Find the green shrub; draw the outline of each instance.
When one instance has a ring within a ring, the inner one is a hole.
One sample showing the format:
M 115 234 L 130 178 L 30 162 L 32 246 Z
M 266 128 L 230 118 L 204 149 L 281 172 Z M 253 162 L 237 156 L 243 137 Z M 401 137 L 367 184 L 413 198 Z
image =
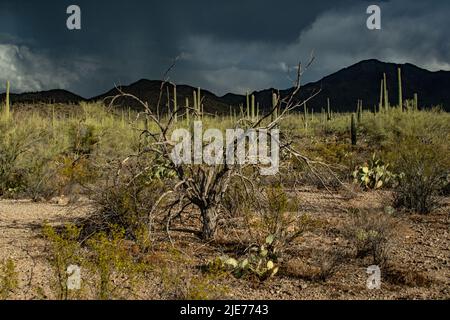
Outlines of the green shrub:
M 445 191 L 445 188 L 448 184 L 448 176 L 450 171 L 449 154 L 445 145 L 435 143 L 431 140 L 422 139 L 411 137 L 404 141 L 398 148 L 396 152 L 396 159 L 395 168 L 401 175 L 398 186 L 395 190 L 394 195 L 394 207 L 402 208 L 408 211 L 423 214 L 429 213 L 435 209 L 440 205 L 439 195 Z
M 64 300 L 71 298 L 71 295 L 67 285 L 68 278 L 67 269 L 68 265 L 80 265 L 84 262 L 81 250 L 81 246 L 79 239 L 81 229 L 73 224 L 68 224 L 59 230 L 49 225 L 45 225 L 43 228 L 43 234 L 49 244 L 49 261 L 53 271 L 53 275 L 50 279 L 50 285 L 57 299 Z
M 89 250 L 89 258 L 88 267 L 96 280 L 94 285 L 95 291 L 95 295 L 98 299 L 105 300 L 115 298 L 125 298 L 130 294 L 138 283 L 139 277 L 147 269 L 147 265 L 139 261 L 139 256 L 133 256 L 133 253 L 140 253 L 133 250 L 131 250 L 125 238 L 125 231 L 119 227 L 112 227 L 108 235 L 104 232 L 98 233 L 87 241 L 87 246 Z
M 117 167 L 113 166 L 110 171 L 106 170 L 105 180 L 101 182 L 97 182 L 98 186 L 94 189 L 93 198 L 95 203 L 95 207 L 89 218 L 91 226 L 95 230 L 107 230 L 111 225 L 118 226 L 124 229 L 127 238 L 133 240 L 138 240 L 144 229 L 149 230 L 152 217 L 150 214 L 153 207 L 156 202 L 166 189 L 165 183 L 170 177 L 172 173 L 167 171 L 164 167 L 155 164 L 152 166 L 145 166 L 152 160 L 132 159 L 125 165 L 122 164 L 119 175 L 117 175 Z
M 0 265 L 0 300 L 4 300 L 8 299 L 15 289 L 17 289 L 19 283 L 18 276 L 14 262 L 12 259 L 8 259 L 1 264 Z
M 70 143 L 70 152 L 79 156 L 85 156 L 90 155 L 94 152 L 95 147 L 99 142 L 99 137 L 96 132 L 96 128 L 92 125 L 87 124 L 82 121 L 76 123 L 72 123 L 69 128 L 68 135 Z

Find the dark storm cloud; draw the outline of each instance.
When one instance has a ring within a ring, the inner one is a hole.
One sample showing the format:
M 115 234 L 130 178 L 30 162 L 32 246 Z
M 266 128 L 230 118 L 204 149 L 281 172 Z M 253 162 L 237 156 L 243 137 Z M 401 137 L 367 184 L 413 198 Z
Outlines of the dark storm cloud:
M 175 56 L 182 56 L 172 76 L 173 80 L 211 89 L 219 93 L 230 91 L 240 92 L 269 87 L 286 87 L 291 84 L 286 71 L 300 59 L 307 60 L 313 49 L 317 59 L 304 80 L 316 80 L 325 75 L 363 59 L 374 58 L 397 62 L 411 62 L 432 69 L 449 69 L 449 2 L 436 0 L 432 2 L 399 0 L 377 2 L 382 8 L 382 31 L 368 31 L 365 26 L 367 6 L 373 2 L 354 0 L 322 1 L 264 1 L 258 0 L 224 1 L 148 1 L 130 0 L 125 2 L 100 0 L 50 1 L 14 1 L 0 0 L 0 82 L 10 79 L 17 90 L 40 90 L 58 87 L 66 88 L 86 96 L 94 95 L 119 83 L 125 84 L 141 78 L 159 78 Z M 69 4 L 78 4 L 82 11 L 82 31 L 68 31 L 65 27 L 66 9 Z

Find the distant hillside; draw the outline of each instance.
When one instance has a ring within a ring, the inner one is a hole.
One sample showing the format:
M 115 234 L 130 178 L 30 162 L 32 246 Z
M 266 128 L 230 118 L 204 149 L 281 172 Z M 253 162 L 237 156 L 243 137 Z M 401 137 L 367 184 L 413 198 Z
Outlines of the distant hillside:
M 53 90 L 18 94 L 10 93 L 10 99 L 12 103 L 50 103 L 73 104 L 77 104 L 82 101 L 85 101 L 85 99 L 75 94 L 68 91 L 59 89 Z M 4 93 L 0 95 L 0 100 L 4 101 L 5 97 Z
M 405 64 L 401 65 L 390 63 L 385 63 L 375 60 L 368 60 L 361 62 L 330 75 L 317 82 L 306 85 L 303 92 L 308 92 L 315 88 L 321 88 L 322 90 L 320 94 L 313 99 L 309 105 L 317 110 L 326 105 L 326 98 L 330 98 L 333 109 L 341 111 L 348 111 L 355 110 L 358 98 L 363 100 L 364 106 L 371 107 L 379 103 L 380 87 L 383 73 L 386 73 L 387 79 L 387 87 L 389 94 L 389 100 L 392 105 L 398 105 L 398 91 L 397 68 L 401 66 L 402 74 L 403 99 L 413 99 L 414 93 L 418 93 L 420 107 L 430 107 L 438 105 L 442 105 L 447 111 L 450 111 L 450 72 L 446 71 L 432 72 L 418 67 L 411 64 Z
M 364 107 L 372 109 L 379 102 L 380 82 L 385 72 L 388 83 L 389 100 L 392 105 L 397 105 L 398 99 L 397 67 L 401 66 L 402 72 L 403 94 L 404 100 L 413 98 L 414 93 L 418 93 L 420 107 L 429 107 L 439 105 L 443 106 L 446 111 L 450 111 L 450 71 L 431 72 L 410 64 L 401 64 L 386 63 L 371 59 L 363 61 L 332 74 L 316 82 L 307 84 L 303 86 L 298 96 L 299 100 L 307 99 L 313 92 L 322 91 L 308 103 L 308 108 L 312 108 L 317 112 L 326 106 L 327 98 L 330 98 L 332 109 L 336 111 L 353 111 L 359 99 L 363 100 Z M 64 90 L 54 90 L 42 92 L 18 94 L 11 94 L 12 103 L 78 103 L 82 101 L 102 101 L 109 102 L 108 98 L 115 95 L 119 92 L 115 88 L 103 94 L 89 99 L 85 99 L 77 95 Z M 220 97 L 209 91 L 202 89 L 202 102 L 206 111 L 210 113 L 228 113 L 231 106 L 237 110 L 240 104 L 245 104 L 245 96 L 231 93 Z M 143 79 L 127 86 L 120 86 L 123 91 L 137 96 L 154 108 L 157 103 L 160 93 L 161 81 Z M 179 105 L 184 105 L 187 98 L 191 107 L 193 104 L 193 91 L 197 89 L 188 85 L 177 85 L 177 97 Z M 261 110 L 271 108 L 272 94 L 277 89 L 267 89 L 260 91 L 254 92 L 256 102 L 260 104 Z M 170 96 L 170 102 L 173 98 L 173 86 L 167 83 L 162 92 L 161 110 L 166 110 L 167 99 L 167 89 Z M 137 108 L 138 104 L 126 98 L 117 100 L 117 105 L 127 107 Z M 283 97 L 292 92 L 292 88 L 279 91 Z M 4 101 L 4 93 L 0 97 Z
M 127 86 L 120 86 L 119 88 L 124 92 L 134 95 L 143 101 L 147 102 L 152 109 L 155 109 L 160 96 L 162 82 L 155 80 L 147 80 L 143 79 Z M 201 89 L 201 93 L 202 101 L 205 111 L 212 113 L 221 113 L 225 110 L 229 110 L 229 105 L 214 94 L 206 90 Z M 185 105 L 187 97 L 189 100 L 189 105 L 193 108 L 193 92 L 196 88 L 186 85 L 177 85 L 177 93 L 178 105 Z M 169 99 L 171 107 L 173 104 L 173 85 L 166 83 L 163 88 L 160 105 L 161 111 L 167 110 L 167 102 Z M 107 104 L 109 104 L 112 98 L 120 92 L 115 88 L 99 96 L 88 99 L 91 101 L 103 101 Z M 138 102 L 130 98 L 121 98 L 116 100 L 115 105 L 124 106 L 134 108 L 139 108 L 140 106 Z

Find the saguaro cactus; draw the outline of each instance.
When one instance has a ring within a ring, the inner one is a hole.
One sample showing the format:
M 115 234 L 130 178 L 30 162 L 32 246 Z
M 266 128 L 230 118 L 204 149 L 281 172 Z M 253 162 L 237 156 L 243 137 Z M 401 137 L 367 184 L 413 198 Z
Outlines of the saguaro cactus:
M 250 99 L 248 91 L 246 94 L 246 107 L 247 119 L 250 119 Z
M 255 96 L 253 95 L 251 95 L 251 120 L 254 121 L 256 116 L 255 111 Z
M 379 106 L 378 111 L 380 112 L 382 110 L 383 106 L 383 101 L 384 85 L 384 81 L 383 79 L 381 80 L 380 91 Z M 376 114 L 376 109 L 375 112 Z
M 389 108 L 389 102 L 388 95 L 387 84 L 386 73 L 383 74 L 384 83 L 383 81 L 384 89 L 384 106 L 385 110 L 388 110 Z
M 188 124 L 189 122 L 189 111 L 190 113 L 189 106 L 189 100 L 187 96 L 185 99 L 185 104 L 186 116 L 186 120 Z
M 307 118 L 308 111 L 306 102 L 303 103 L 304 121 L 305 120 L 306 122 Z
M 356 114 L 352 113 L 351 120 L 351 142 L 354 147 L 357 143 L 357 128 L 356 124 L 355 115 Z
M 10 115 L 10 83 L 11 82 L 7 81 L 6 86 L 6 90 L 5 107 L 5 118 L 8 119 L 9 119 Z
M 403 99 L 402 84 L 402 80 L 401 69 L 399 66 L 398 71 L 398 87 L 399 93 L 398 91 L 399 98 L 398 96 L 399 103 L 399 107 L 403 112 Z
M 360 100 L 358 100 L 357 107 L 357 117 L 358 123 L 361 123 L 362 121 L 362 101 Z
M 197 99 L 198 99 L 197 104 L 198 110 L 201 114 L 203 111 L 202 106 L 201 99 L 202 101 L 201 96 L 201 89 L 199 86 L 198 90 Z
M 418 109 L 418 94 L 416 93 L 414 93 L 414 111 L 417 111 Z
M 259 101 L 256 105 L 256 120 L 259 120 L 260 116 L 260 106 Z
M 331 116 L 331 111 L 330 100 L 331 99 L 327 98 L 327 121 L 330 121 L 332 117 Z
M 276 93 L 272 93 L 272 109 L 276 108 L 272 114 L 272 121 L 276 118 L 278 117 L 278 97 Z
M 198 117 L 198 111 L 199 109 L 197 95 L 197 93 L 194 89 L 193 93 L 193 97 L 194 105 L 193 104 L 194 112 L 195 116 Z
M 177 88 L 175 84 L 174 85 L 173 92 L 174 98 L 173 96 L 174 110 L 173 108 L 174 116 L 174 122 L 176 123 L 178 120 L 178 114 L 177 97 Z

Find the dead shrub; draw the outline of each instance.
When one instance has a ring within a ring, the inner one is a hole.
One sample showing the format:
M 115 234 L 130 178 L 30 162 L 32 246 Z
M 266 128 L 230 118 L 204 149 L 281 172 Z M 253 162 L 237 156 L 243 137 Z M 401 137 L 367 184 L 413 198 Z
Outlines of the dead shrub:
M 384 272 L 382 277 L 389 282 L 396 285 L 404 285 L 412 287 L 427 287 L 431 285 L 432 281 L 427 275 L 419 271 L 407 269 L 403 267 L 399 267 L 390 265 Z
M 311 258 L 306 261 L 302 259 L 295 259 L 287 262 L 286 266 L 282 272 L 284 274 L 296 278 L 312 281 L 324 282 L 331 278 L 340 268 L 347 258 L 347 254 L 342 248 L 333 248 L 335 249 L 323 250 L 317 250 Z
M 345 237 L 350 241 L 356 252 L 356 257 L 360 258 L 371 257 L 372 263 L 381 266 L 385 266 L 389 257 L 392 237 L 395 226 L 395 222 L 391 216 L 385 213 L 375 212 L 371 212 L 364 210 L 356 209 L 351 212 L 352 216 L 351 222 L 345 227 L 344 232 Z

